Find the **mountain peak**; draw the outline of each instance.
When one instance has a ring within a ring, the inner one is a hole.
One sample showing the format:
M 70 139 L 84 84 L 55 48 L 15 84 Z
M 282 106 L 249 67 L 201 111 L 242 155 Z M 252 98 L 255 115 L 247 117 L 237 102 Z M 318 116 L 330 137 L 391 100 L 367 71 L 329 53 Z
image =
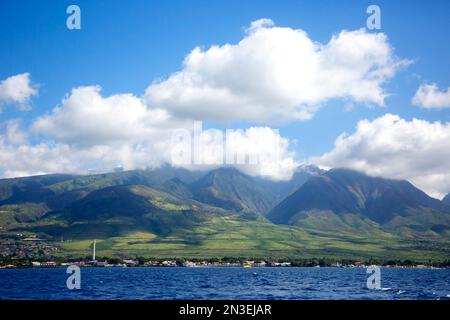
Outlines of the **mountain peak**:
M 247 176 L 247 175 L 236 168 L 228 166 L 223 166 L 225 167 L 220 167 L 209 172 L 208 175 L 215 175 L 219 174 L 230 175 L 238 175 Z
M 450 216 L 439 201 L 430 197 L 407 181 L 401 180 L 391 180 L 378 177 L 371 177 L 363 173 L 347 169 L 332 169 L 324 174 L 312 177 L 301 187 L 274 208 L 267 216 L 272 222 L 284 224 L 301 224 L 318 218 L 319 214 L 334 215 L 336 219 L 345 219 L 346 214 L 356 216 L 360 219 L 368 219 L 376 224 L 396 226 L 402 225 L 415 226 L 423 225 L 423 220 L 427 220 L 427 226 L 432 227 L 434 223 L 439 224 L 443 221 L 450 222 Z M 425 213 L 428 219 L 424 219 Z
M 196 200 L 216 206 L 239 211 L 247 209 L 257 212 L 266 212 L 271 206 L 271 194 L 256 184 L 254 178 L 247 175 L 232 167 L 222 167 L 212 171 L 199 180 L 191 184 L 191 189 Z
M 311 164 L 300 164 L 296 169 L 294 174 L 297 173 L 306 173 L 311 175 L 315 175 L 324 173 L 327 171 L 325 170 L 324 170 L 315 165 Z

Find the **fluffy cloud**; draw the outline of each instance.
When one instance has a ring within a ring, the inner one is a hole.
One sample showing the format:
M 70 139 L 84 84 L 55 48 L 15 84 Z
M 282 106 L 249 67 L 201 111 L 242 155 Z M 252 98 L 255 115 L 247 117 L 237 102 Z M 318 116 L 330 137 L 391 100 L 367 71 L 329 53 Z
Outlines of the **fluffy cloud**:
M 274 119 L 291 120 L 303 120 L 311 118 L 321 104 L 331 99 L 344 99 L 367 104 L 383 105 L 387 95 L 382 85 L 407 61 L 396 58 L 386 36 L 382 33 L 368 33 L 364 29 L 353 31 L 343 31 L 333 36 L 328 43 L 323 44 L 313 41 L 304 31 L 288 28 L 275 27 L 273 21 L 266 18 L 253 22 L 247 30 L 244 38 L 237 44 L 227 44 L 220 46 L 213 46 L 206 50 L 197 47 L 185 58 L 182 70 L 173 74 L 166 80 L 152 84 L 147 88 L 144 99 L 148 105 L 167 110 L 177 116 L 206 120 L 244 120 L 271 123 Z
M 49 113 L 36 119 L 29 129 L 21 129 L 19 120 L 11 120 L 6 123 L 4 135 L 0 135 L 0 174 L 5 177 L 47 173 L 74 173 L 105 172 L 119 166 L 128 169 L 156 167 L 166 163 L 173 163 L 173 139 L 176 132 L 183 129 L 192 138 L 195 130 L 194 121 L 186 119 L 182 120 L 171 117 L 165 110 L 147 108 L 139 98 L 131 94 L 118 94 L 107 97 L 101 96 L 101 88 L 97 86 L 75 88 L 62 100 L 61 104 Z M 265 176 L 274 179 L 288 179 L 295 169 L 294 155 L 289 149 L 289 141 L 279 135 L 277 131 L 266 127 L 252 127 L 245 130 L 233 130 L 229 140 L 225 132 L 211 129 L 200 132 L 201 145 L 199 162 L 192 161 L 180 165 L 192 169 L 202 169 L 224 165 L 224 158 L 220 159 L 218 148 L 222 148 L 221 154 L 242 154 L 258 161 L 254 163 L 230 163 L 248 174 Z M 31 144 L 27 139 L 31 133 L 36 139 L 36 133 L 44 137 L 39 144 Z M 213 138 L 219 131 L 223 136 L 219 144 Z
M 31 133 L 39 134 L 52 143 L 51 150 L 70 150 L 73 160 L 67 161 L 67 156 L 61 158 L 63 164 L 78 163 L 75 168 L 66 168 L 64 164 L 59 172 L 95 170 L 106 171 L 118 166 L 128 169 L 154 167 L 169 159 L 170 153 L 169 147 L 173 130 L 182 127 L 188 127 L 192 124 L 187 120 L 180 121 L 173 118 L 164 110 L 150 109 L 143 104 L 140 98 L 130 94 L 119 94 L 103 97 L 99 86 L 77 87 L 61 101 L 61 105 L 53 109 L 50 113 L 37 118 L 30 128 Z
M 450 108 L 450 87 L 447 88 L 447 91 L 439 91 L 438 86 L 434 84 L 429 84 L 421 85 L 416 92 L 412 100 L 412 104 L 418 106 L 429 109 L 436 108 Z
M 179 122 L 169 116 L 166 111 L 148 108 L 142 103 L 141 99 L 131 94 L 117 94 L 105 98 L 101 96 L 101 88 L 96 86 L 74 88 L 70 95 L 66 96 L 59 107 L 54 108 L 51 113 L 40 117 L 35 121 L 32 127 L 33 132 L 47 135 L 55 138 L 59 141 L 73 145 L 91 146 L 96 145 L 121 144 L 125 142 L 133 142 L 151 137 L 160 132 L 169 129 Z
M 289 149 L 289 141 L 281 137 L 273 130 L 269 128 L 252 127 L 245 130 L 243 134 L 238 133 L 237 138 L 231 146 L 225 145 L 223 151 L 233 153 L 242 153 L 261 160 L 253 164 L 248 162 L 242 163 L 211 162 L 211 157 L 218 161 L 217 154 L 212 152 L 217 150 L 217 146 L 206 143 L 201 155 L 202 162 L 198 164 L 193 163 L 177 164 L 172 163 L 170 137 L 166 135 L 160 135 L 159 140 L 145 139 L 135 144 L 121 143 L 86 146 L 82 147 L 65 143 L 43 142 L 36 144 L 25 143 L 18 145 L 9 141 L 7 135 L 0 135 L 0 177 L 13 177 L 52 173 L 70 173 L 83 174 L 97 172 L 108 172 L 117 167 L 121 167 L 126 170 L 152 168 L 168 163 L 194 170 L 199 169 L 210 169 L 225 165 L 233 166 L 246 173 L 253 176 L 260 176 L 275 180 L 289 180 L 298 164 L 294 159 L 294 154 Z M 269 149 L 281 151 L 274 160 L 272 153 L 268 162 L 266 157 Z M 270 138 L 262 147 L 260 137 Z M 252 133 L 260 131 L 255 141 Z M 253 148 L 249 154 L 247 147 Z
M 17 105 L 20 109 L 24 110 L 28 109 L 29 105 L 28 106 L 29 101 L 32 96 L 37 95 L 38 91 L 37 87 L 31 83 L 30 77 L 30 73 L 17 74 L 19 75 L 12 76 L 0 82 L 0 104 L 13 104 Z
M 161 159 L 154 155 L 162 150 L 151 146 L 141 147 L 125 144 L 117 146 L 101 145 L 84 148 L 79 148 L 67 144 L 59 143 L 44 142 L 37 144 L 25 144 L 18 146 L 8 144 L 4 137 L 0 135 L 0 172 L 2 177 L 14 177 L 53 173 L 70 173 L 83 174 L 90 173 L 109 172 L 117 167 L 121 167 L 127 170 L 131 169 L 156 167 L 161 165 Z
M 448 145 L 450 138 L 450 123 L 432 122 L 416 119 L 409 121 L 403 119 L 396 115 L 387 114 L 372 121 L 362 120 L 357 125 L 356 132 L 350 135 L 342 134 L 336 139 L 334 149 L 320 157 L 312 158 L 311 162 L 328 167 L 344 167 L 362 171 L 375 176 L 382 176 L 390 178 L 407 179 L 432 196 L 441 197 L 450 191 L 450 149 Z
M 299 164 L 295 159 L 296 154 L 290 150 L 290 140 L 279 135 L 278 131 L 268 127 L 251 127 L 246 129 L 229 129 L 224 132 L 217 129 L 210 129 L 203 131 L 194 130 L 193 135 L 194 139 L 187 139 L 189 142 L 186 147 L 185 141 L 173 144 L 173 150 L 175 155 L 182 149 L 184 154 L 188 154 L 187 160 L 182 158 L 180 163 L 177 156 L 174 157 L 176 163 L 187 168 L 198 168 L 209 169 L 224 165 L 229 166 L 233 166 L 246 173 L 253 176 L 260 176 L 276 180 L 289 180 L 292 176 Z M 191 144 L 193 152 L 192 156 L 189 155 Z
M 274 180 L 289 180 L 292 176 L 299 164 L 295 159 L 296 154 L 289 149 L 290 145 L 290 140 L 281 136 L 277 130 L 267 127 L 252 127 L 246 130 L 240 130 L 229 132 L 225 149 L 226 154 L 230 160 L 230 155 L 236 155 L 236 160 L 238 154 L 248 154 L 248 165 L 245 165 L 240 169 L 250 175 L 268 177 Z
M 13 120 L 8 120 L 6 123 L 6 133 L 5 135 L 8 142 L 12 145 L 18 145 L 26 143 L 28 138 L 26 133 L 22 131 L 20 127 L 21 121 L 18 119 L 11 119 Z

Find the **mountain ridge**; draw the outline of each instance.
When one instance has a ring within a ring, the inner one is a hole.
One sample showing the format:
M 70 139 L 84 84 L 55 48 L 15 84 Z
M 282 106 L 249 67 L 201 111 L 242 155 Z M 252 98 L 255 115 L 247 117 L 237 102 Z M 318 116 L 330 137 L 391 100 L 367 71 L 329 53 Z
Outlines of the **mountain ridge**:
M 309 180 L 293 194 L 280 203 L 268 213 L 267 218 L 277 224 L 285 224 L 304 225 L 303 222 L 317 218 L 318 213 L 331 219 L 342 219 L 352 215 L 361 223 L 362 219 L 368 219 L 385 228 L 406 227 L 418 229 L 443 228 L 447 230 L 450 225 L 450 211 L 438 200 L 430 197 L 407 181 L 387 179 L 367 176 L 362 173 L 347 169 L 333 169 L 321 175 L 313 177 Z M 429 221 L 424 221 L 425 214 Z
M 449 193 L 442 199 L 442 203 L 444 203 L 446 205 L 450 206 L 450 193 Z

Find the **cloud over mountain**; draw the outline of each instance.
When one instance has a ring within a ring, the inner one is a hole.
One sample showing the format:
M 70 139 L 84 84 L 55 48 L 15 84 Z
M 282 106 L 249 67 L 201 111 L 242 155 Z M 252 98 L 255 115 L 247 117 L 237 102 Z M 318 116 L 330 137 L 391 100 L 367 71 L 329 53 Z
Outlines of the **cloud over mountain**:
M 99 86 L 77 87 L 62 100 L 61 104 L 50 112 L 37 118 L 29 128 L 22 128 L 19 120 L 12 120 L 7 123 L 5 133 L 0 135 L 0 171 L 2 176 L 9 177 L 46 173 L 85 173 L 91 171 L 109 171 L 119 166 L 128 169 L 155 167 L 165 163 L 172 163 L 173 136 L 180 128 L 193 136 L 194 120 L 174 118 L 164 110 L 148 108 L 140 98 L 132 94 L 119 94 L 103 97 Z M 294 172 L 296 165 L 294 154 L 290 149 L 289 140 L 280 136 L 276 130 L 266 127 L 250 127 L 243 130 L 234 130 L 229 132 L 231 139 L 227 140 L 228 135 L 225 131 L 210 129 L 201 132 L 200 163 L 192 162 L 180 164 L 190 169 L 219 167 L 224 164 L 226 154 L 243 154 L 245 163 L 229 163 L 254 176 L 262 175 L 277 180 L 288 179 Z M 29 141 L 29 136 L 42 136 L 41 142 L 34 144 Z M 218 131 L 221 135 L 219 145 L 213 138 Z M 250 157 L 259 160 L 255 163 L 250 163 L 246 157 Z M 217 147 L 222 148 L 220 154 Z M 275 153 L 277 158 L 272 158 Z
M 406 120 L 392 114 L 387 114 L 372 121 L 366 120 L 359 121 L 355 132 L 351 134 L 343 133 L 336 139 L 334 147 L 331 151 L 320 156 L 309 159 L 314 163 L 329 167 L 341 167 L 355 169 L 371 175 L 393 178 L 406 179 L 410 181 L 433 196 L 440 198 L 450 191 L 450 150 L 447 145 L 450 140 L 450 123 L 432 122 L 418 119 Z

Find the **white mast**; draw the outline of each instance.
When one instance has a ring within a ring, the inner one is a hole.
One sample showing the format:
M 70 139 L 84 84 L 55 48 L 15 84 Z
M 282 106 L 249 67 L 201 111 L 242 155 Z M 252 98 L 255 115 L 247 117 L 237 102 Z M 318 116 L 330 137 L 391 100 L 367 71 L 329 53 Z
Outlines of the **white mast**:
M 96 240 L 93 240 L 93 261 L 96 261 Z

